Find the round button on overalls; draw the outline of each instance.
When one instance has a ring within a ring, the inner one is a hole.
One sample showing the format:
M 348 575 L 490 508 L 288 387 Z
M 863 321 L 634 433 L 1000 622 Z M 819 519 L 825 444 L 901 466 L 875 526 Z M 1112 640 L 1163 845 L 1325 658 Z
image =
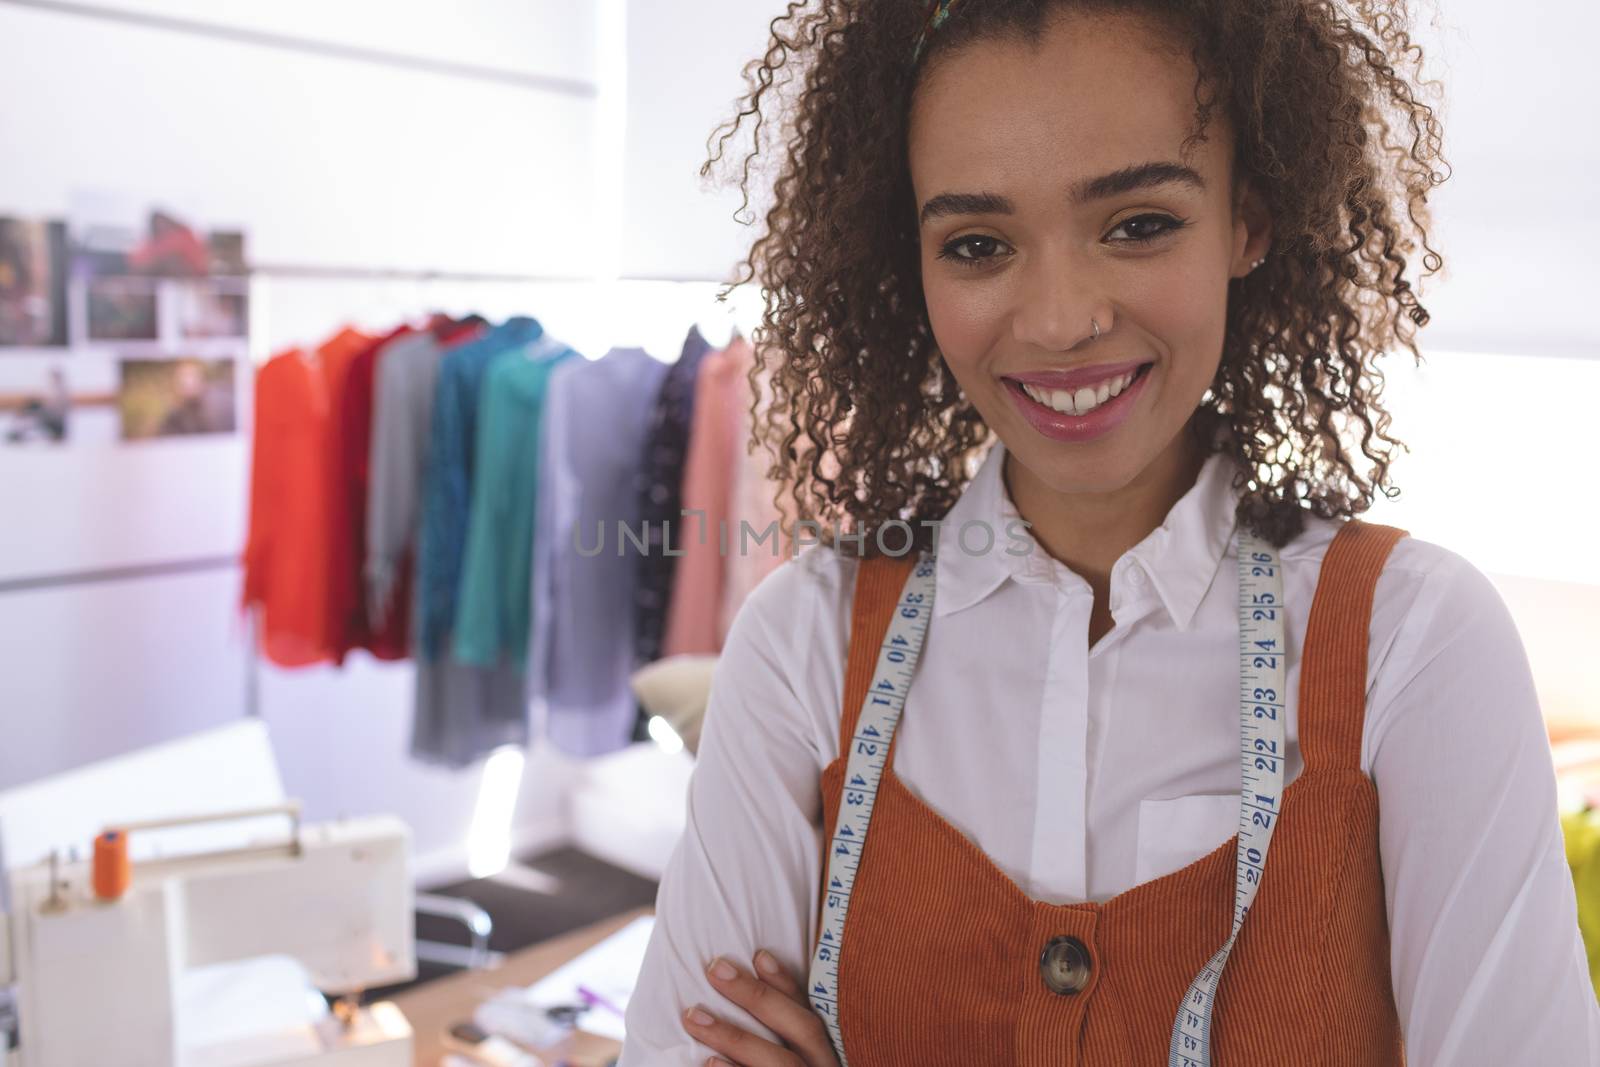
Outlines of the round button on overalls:
M 1058 936 L 1048 942 L 1040 958 L 1040 970 L 1045 984 L 1052 992 L 1062 995 L 1074 994 L 1082 990 L 1088 983 L 1091 967 L 1091 960 L 1087 948 L 1080 939 L 1070 936 Z

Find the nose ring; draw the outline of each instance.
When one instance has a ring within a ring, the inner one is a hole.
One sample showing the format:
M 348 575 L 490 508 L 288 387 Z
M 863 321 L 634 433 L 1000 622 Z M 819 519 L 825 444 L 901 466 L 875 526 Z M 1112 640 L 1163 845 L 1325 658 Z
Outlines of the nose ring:
M 1101 333 L 1101 331 L 1095 319 L 1091 317 L 1091 323 L 1093 334 L 1092 340 L 1098 340 Z

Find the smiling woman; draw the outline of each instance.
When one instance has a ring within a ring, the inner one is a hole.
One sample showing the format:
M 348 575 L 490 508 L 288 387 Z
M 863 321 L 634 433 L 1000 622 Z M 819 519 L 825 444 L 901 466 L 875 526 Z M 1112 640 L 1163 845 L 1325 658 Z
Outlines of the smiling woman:
M 1520 637 L 1492 583 L 1455 551 L 1358 518 L 1391 485 L 1381 355 L 1416 348 L 1415 266 L 1441 267 L 1426 231 L 1442 132 L 1425 103 L 1405 0 L 818 0 L 781 16 L 724 145 L 749 115 L 788 123 L 771 208 L 745 267 L 769 299 L 756 347 L 771 406 L 752 410 L 784 511 L 820 534 L 754 591 L 734 622 L 714 675 L 682 838 L 661 881 L 655 929 L 628 1015 L 623 1065 L 1153 1064 L 1482 1065 L 1600 1062 L 1600 1025 L 1562 848 L 1549 746 Z
M 877 525 L 894 518 L 938 519 L 957 495 L 958 480 L 925 478 L 930 458 L 947 471 L 968 471 L 994 435 L 1027 416 L 1008 379 L 1043 370 L 1074 370 L 1127 359 L 1154 363 L 1144 424 L 1028 469 L 1020 492 L 1108 489 L 1139 471 L 1177 483 L 1184 455 L 1213 449 L 1220 431 L 1254 476 L 1244 514 L 1277 545 L 1300 531 L 1305 510 L 1327 517 L 1356 515 L 1385 481 L 1390 451 L 1376 358 L 1404 346 L 1428 317 L 1413 295 L 1414 252 L 1426 244 L 1427 196 L 1439 181 L 1441 128 L 1401 72 L 1414 67 L 1404 5 L 1361 3 L 1348 11 L 1304 0 L 1234 6 L 981 0 L 931 7 L 909 0 L 864 12 L 842 2 L 776 22 L 770 69 L 806 83 L 778 195 L 747 266 L 775 291 L 762 356 L 774 367 L 774 400 L 763 426 L 800 518 Z M 1332 432 L 1350 425 L 1371 470 L 1338 446 Z M 917 64 L 895 54 L 933 23 Z M 1019 460 L 1039 460 L 1042 442 L 1026 436 L 1013 443 Z M 778 87 L 755 89 L 746 114 Z M 1443 261 L 1429 248 L 1423 266 L 1436 271 Z

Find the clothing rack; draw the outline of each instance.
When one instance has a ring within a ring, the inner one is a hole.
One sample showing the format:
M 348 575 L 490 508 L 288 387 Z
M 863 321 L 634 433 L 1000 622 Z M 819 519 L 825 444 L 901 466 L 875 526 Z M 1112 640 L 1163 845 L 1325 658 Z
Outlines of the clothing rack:
M 609 282 L 639 282 L 731 285 L 731 280 L 700 275 L 633 275 L 604 278 L 582 275 L 369 267 L 311 264 L 267 263 L 251 265 L 246 275 L 265 279 L 431 282 L 478 284 L 603 284 Z M 244 566 L 241 554 L 174 559 L 142 564 L 0 578 L 0 596 L 91 585 L 240 570 Z M 259 620 L 255 612 L 246 612 L 244 713 L 248 719 L 261 716 L 261 668 Z M 2 4 L 19 0 L 0 0 Z
M 305 264 L 261 264 L 251 266 L 248 273 L 252 276 L 324 280 L 349 280 L 440 281 L 462 283 L 548 283 L 659 282 L 685 284 L 730 284 L 727 280 L 701 275 L 631 275 L 608 279 L 591 276 L 529 273 L 523 274 L 437 269 L 380 268 Z M 155 563 L 0 578 L 0 595 L 85 585 L 230 569 L 240 566 L 240 560 L 234 555 L 184 558 Z M 4 3 L 56 5 L 50 0 L 0 0 Z

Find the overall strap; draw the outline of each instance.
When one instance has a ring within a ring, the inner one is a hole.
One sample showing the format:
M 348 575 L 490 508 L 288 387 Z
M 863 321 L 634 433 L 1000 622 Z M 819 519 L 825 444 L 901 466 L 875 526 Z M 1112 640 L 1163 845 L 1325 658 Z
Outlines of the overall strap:
M 907 579 L 918 561 L 915 553 L 907 553 L 900 556 L 876 556 L 859 559 L 855 581 L 848 654 L 844 681 L 839 740 L 841 757 L 849 751 L 877 664 L 878 655 Z
M 1300 744 L 1306 766 L 1359 770 L 1365 710 L 1370 619 L 1376 583 L 1392 547 L 1409 532 L 1395 527 L 1349 519 L 1337 531 L 1322 562 L 1302 648 L 1299 705 Z

